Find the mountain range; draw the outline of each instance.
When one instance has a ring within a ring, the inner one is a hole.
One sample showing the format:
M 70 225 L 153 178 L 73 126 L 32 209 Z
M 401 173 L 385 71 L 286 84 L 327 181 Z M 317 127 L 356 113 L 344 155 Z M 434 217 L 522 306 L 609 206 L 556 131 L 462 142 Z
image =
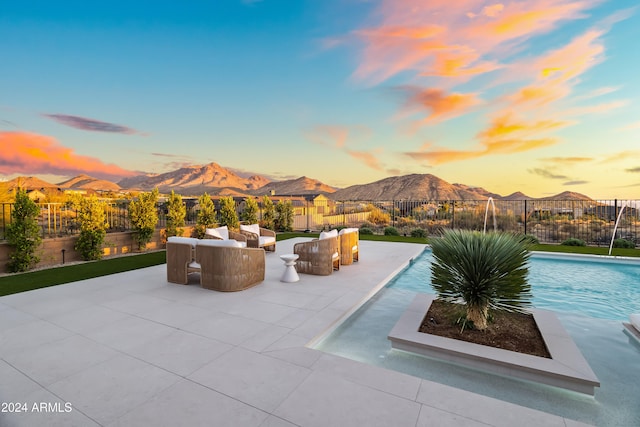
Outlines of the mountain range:
M 432 174 L 413 174 L 386 178 L 367 184 L 355 185 L 341 189 L 334 188 L 319 181 L 305 176 L 291 180 L 273 181 L 261 175 L 243 177 L 229 169 L 214 163 L 200 166 L 187 166 L 170 172 L 159 174 L 147 174 L 123 179 L 117 183 L 81 175 L 57 184 L 52 184 L 34 177 L 19 177 L 7 182 L 10 188 L 42 189 L 53 188 L 118 192 L 135 191 L 149 191 L 157 187 L 161 193 L 167 193 L 172 190 L 184 196 L 198 196 L 206 192 L 211 195 L 228 195 L 241 197 L 245 196 L 324 194 L 335 200 L 486 200 L 490 197 L 496 200 L 591 200 L 587 195 L 571 192 L 564 192 L 554 196 L 536 199 L 519 192 L 504 196 L 483 189 L 462 184 L 452 184 Z

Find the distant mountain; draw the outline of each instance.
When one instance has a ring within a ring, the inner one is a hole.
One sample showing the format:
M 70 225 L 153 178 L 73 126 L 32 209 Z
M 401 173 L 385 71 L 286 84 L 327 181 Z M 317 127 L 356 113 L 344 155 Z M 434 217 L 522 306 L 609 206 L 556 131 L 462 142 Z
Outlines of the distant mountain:
M 54 184 L 48 182 L 35 177 L 30 176 L 28 177 L 21 176 L 13 179 L 7 182 L 7 186 L 10 190 L 18 188 L 18 187 L 26 190 L 30 190 L 48 188 L 58 188 L 58 186 Z
M 559 194 L 551 196 L 540 198 L 537 200 L 583 200 L 592 201 L 591 198 L 583 194 L 569 191 L 566 191 Z
M 58 186 L 63 189 L 75 189 L 90 190 L 113 191 L 118 191 L 122 189 L 118 184 L 105 180 L 98 179 L 87 175 L 80 175 L 58 184 Z
M 390 177 L 368 184 L 351 186 L 334 192 L 330 197 L 335 200 L 423 200 L 427 199 L 434 200 L 484 200 L 488 198 L 487 194 L 492 194 L 483 189 L 477 189 L 459 184 L 451 184 L 431 174 L 412 174 L 410 175 Z
M 456 191 L 461 195 L 463 200 L 481 200 L 488 199 L 490 196 L 494 199 L 501 198 L 500 194 L 490 192 L 483 188 L 479 187 L 473 187 L 463 184 L 454 183 L 456 184 L 452 184 Z
M 291 180 L 277 181 L 271 182 L 256 190 L 251 192 L 253 195 L 268 195 L 272 194 L 281 195 L 323 194 L 329 194 L 335 192 L 335 188 L 327 185 L 317 180 L 303 176 L 299 178 Z
M 511 201 L 533 199 L 533 198 L 523 193 L 518 191 L 511 194 L 507 196 L 501 197 L 501 200 Z
M 223 189 L 233 189 L 239 193 L 243 193 L 263 186 L 269 182 L 267 178 L 256 176 L 245 178 L 239 176 L 233 172 L 215 163 L 211 163 L 203 166 L 192 166 L 184 167 L 174 171 L 156 175 L 147 175 L 125 179 L 119 182 L 120 187 L 147 191 L 157 187 L 160 192 L 166 193 L 172 190 L 184 195 L 199 195 L 206 191 L 210 194 L 217 194 Z

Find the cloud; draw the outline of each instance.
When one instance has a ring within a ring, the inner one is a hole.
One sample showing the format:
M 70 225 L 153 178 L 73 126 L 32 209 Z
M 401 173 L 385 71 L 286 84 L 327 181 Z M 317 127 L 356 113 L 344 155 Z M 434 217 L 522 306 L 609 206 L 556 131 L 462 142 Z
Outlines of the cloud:
M 596 159 L 589 157 L 552 157 L 548 158 L 543 158 L 539 160 L 549 163 L 564 165 L 569 165 L 579 163 L 591 162 Z
M 64 125 L 83 130 L 101 132 L 129 134 L 140 134 L 141 132 L 125 126 L 77 116 L 60 114 L 43 114 L 41 115 Z
M 350 145 L 355 141 L 370 137 L 370 129 L 362 126 L 323 125 L 318 125 L 307 131 L 306 134 L 307 138 L 316 143 L 331 148 L 340 150 L 369 167 L 375 170 L 383 170 L 383 166 L 380 163 L 375 153 L 379 153 L 382 149 L 375 149 L 367 151 L 354 150 L 348 147 L 348 140 Z
M 66 175 L 89 174 L 96 177 L 110 179 L 136 175 L 134 171 L 129 171 L 112 164 L 106 164 L 97 158 L 79 155 L 69 148 L 62 146 L 54 138 L 37 134 L 22 132 L 0 132 L 0 146 L 9 148 L 0 151 L 0 174 L 8 175 L 17 173 L 28 174 L 43 174 Z
M 616 162 L 622 160 L 626 160 L 630 158 L 640 158 L 640 151 L 636 150 L 624 150 L 626 151 L 619 152 L 609 156 L 602 159 L 600 163 L 611 163 Z
M 626 169 L 626 172 L 635 173 L 640 173 L 640 167 L 633 167 L 635 168 L 630 168 Z
M 562 180 L 569 180 L 570 178 L 565 175 L 556 174 L 546 169 L 536 168 L 532 169 L 529 169 L 528 172 L 534 174 L 544 177 L 544 178 Z
M 563 183 L 564 186 L 571 186 L 587 184 L 589 183 L 589 181 L 581 180 L 575 180 L 573 181 L 568 181 Z
M 625 131 L 634 130 L 640 129 L 640 121 L 636 121 L 636 122 L 629 123 L 629 124 L 618 129 L 621 131 Z
M 476 137 L 479 141 L 480 147 L 476 149 L 464 150 L 451 150 L 437 147 L 425 146 L 420 150 L 415 152 L 406 152 L 405 155 L 415 160 L 426 161 L 433 165 L 471 159 L 498 154 L 510 154 L 524 152 L 556 144 L 558 139 L 545 136 L 548 131 L 557 129 L 567 125 L 566 122 L 550 120 L 530 121 L 520 120 L 512 114 L 505 114 L 495 118 L 487 129 L 479 133 Z
M 585 11 L 601 2 L 597 0 L 536 0 L 487 4 L 482 0 L 432 0 L 428 1 L 408 0 L 383 0 L 373 14 L 373 22 L 368 27 L 355 31 L 354 35 L 362 44 L 359 63 L 353 75 L 357 80 L 374 84 L 378 84 L 400 73 L 446 77 L 467 77 L 486 73 L 503 67 L 501 55 L 510 50 L 516 50 L 529 39 L 554 29 L 564 22 L 585 17 Z
M 373 153 L 364 151 L 345 150 L 350 156 L 362 162 L 369 167 L 375 170 L 383 171 L 383 168 L 378 159 Z
M 427 110 L 428 114 L 422 121 L 422 123 L 434 122 L 460 115 L 467 111 L 470 108 L 480 103 L 480 101 L 475 94 L 448 93 L 440 89 L 430 88 L 424 89 L 412 86 L 404 86 L 399 88 L 407 97 L 404 107 L 405 113 L 420 112 Z

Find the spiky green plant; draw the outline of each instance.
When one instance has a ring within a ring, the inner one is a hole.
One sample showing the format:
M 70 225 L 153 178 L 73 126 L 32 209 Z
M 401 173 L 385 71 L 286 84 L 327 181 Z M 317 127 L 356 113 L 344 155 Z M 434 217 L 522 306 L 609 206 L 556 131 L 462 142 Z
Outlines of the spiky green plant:
M 432 285 L 440 299 L 451 302 L 462 300 L 466 306 L 467 321 L 472 321 L 476 328 L 482 330 L 486 329 L 489 309 L 515 311 L 521 311 L 530 304 L 532 299 L 531 288 L 527 280 L 529 253 L 526 240 L 519 236 L 505 233 L 483 233 L 465 230 L 451 230 L 445 232 L 441 238 L 430 239 L 434 260 L 431 267 Z

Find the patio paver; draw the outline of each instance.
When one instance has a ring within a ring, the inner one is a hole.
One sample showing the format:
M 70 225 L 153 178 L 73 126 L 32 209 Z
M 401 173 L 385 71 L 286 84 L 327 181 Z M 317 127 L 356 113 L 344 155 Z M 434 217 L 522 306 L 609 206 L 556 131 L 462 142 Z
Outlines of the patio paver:
M 17 427 L 39 425 L 117 426 L 222 425 L 276 427 L 307 426 L 453 426 L 552 425 L 578 427 L 581 423 L 325 353 L 305 346 L 308 342 L 341 320 L 357 304 L 422 250 L 423 245 L 360 241 L 361 260 L 327 277 L 304 275 L 295 283 L 279 282 L 284 267 L 278 255 L 291 252 L 296 239 L 278 242 L 276 253 L 266 253 L 266 279 L 262 284 L 242 292 L 221 293 L 200 288 L 195 275 L 187 286 L 166 283 L 166 267 L 162 265 L 9 296 L 0 297 L 0 402 L 20 401 L 71 404 L 72 412 L 0 414 L 0 425 Z

